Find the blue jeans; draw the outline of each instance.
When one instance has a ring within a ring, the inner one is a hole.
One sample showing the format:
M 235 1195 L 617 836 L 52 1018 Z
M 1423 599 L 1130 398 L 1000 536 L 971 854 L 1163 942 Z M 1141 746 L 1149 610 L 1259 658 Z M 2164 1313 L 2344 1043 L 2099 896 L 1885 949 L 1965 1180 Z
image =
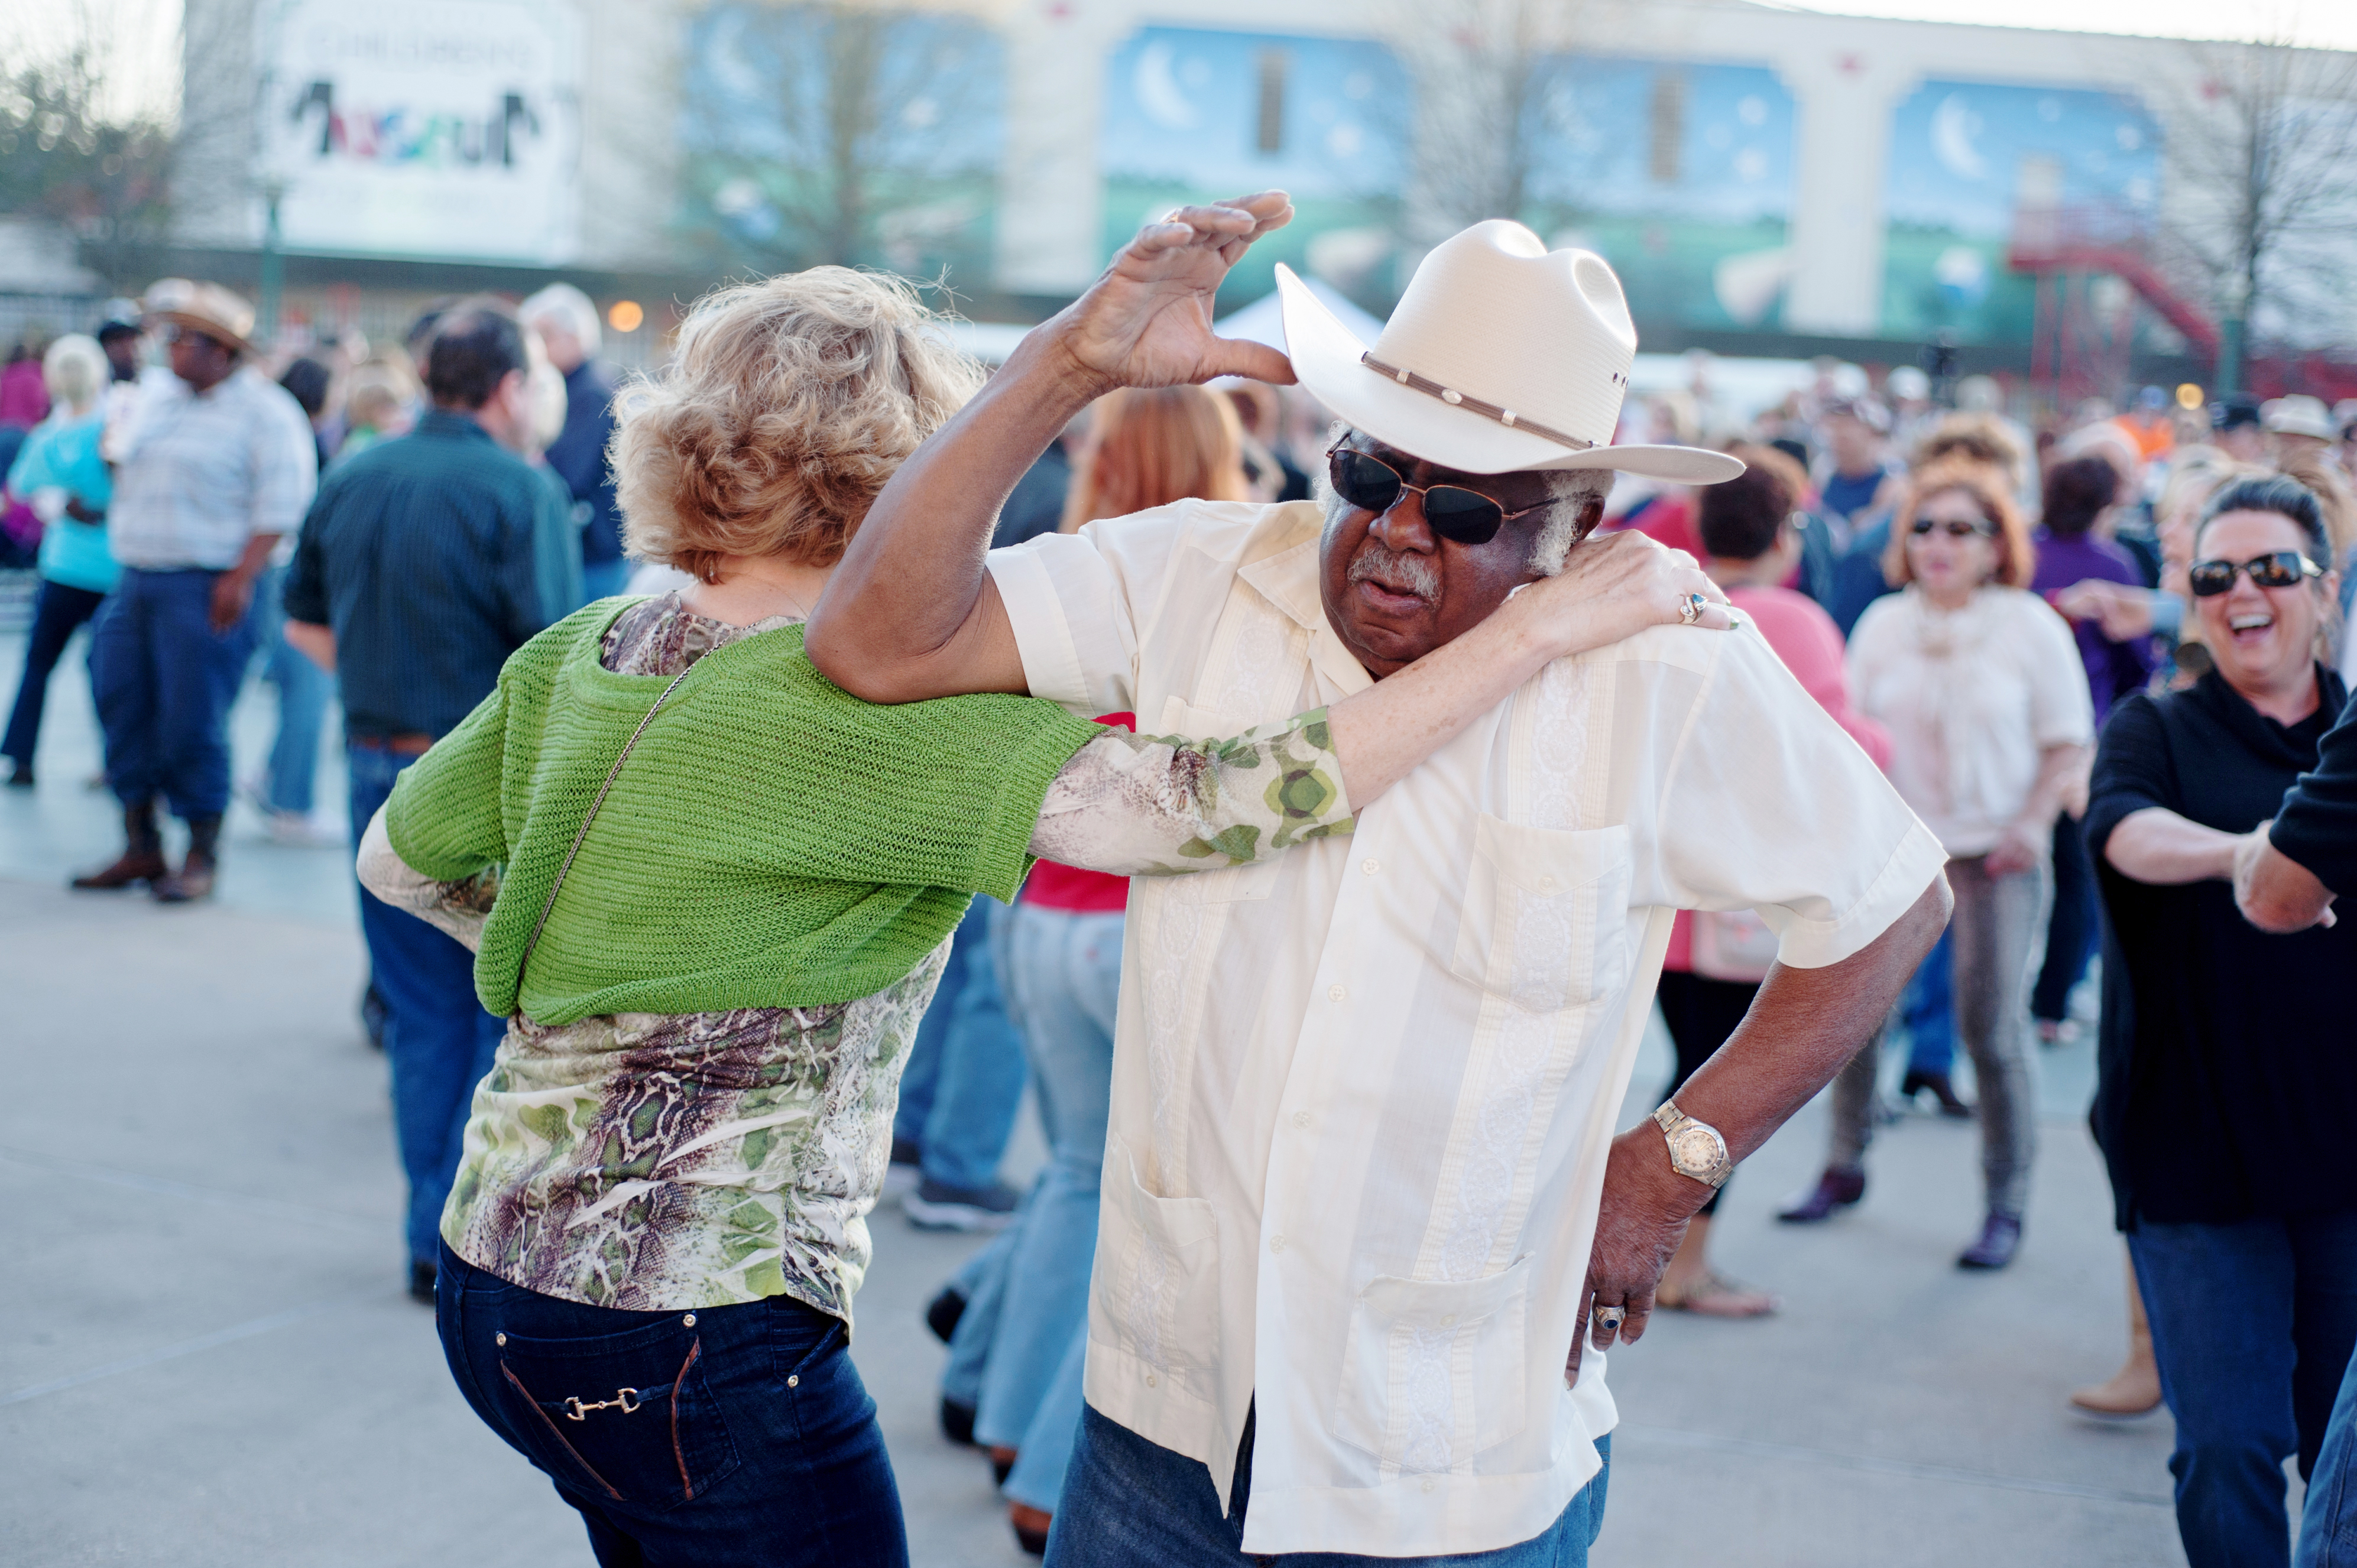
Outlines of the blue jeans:
M 2179 1530 L 2190 1568 L 2264 1568 L 2290 1560 L 2282 1459 L 2297 1453 L 2302 1476 L 2314 1476 L 2327 1427 L 2357 1339 L 2357 1211 L 2219 1225 L 2141 1223 L 2127 1238 L 2150 1325 L 2164 1397 L 2178 1424 L 2171 1460 Z
M 908 1553 L 897 1488 L 872 1402 L 851 1360 L 843 1323 L 788 1296 L 678 1312 L 629 1311 L 578 1304 L 529 1291 L 472 1266 L 444 1248 L 436 1284 L 436 1323 L 450 1370 L 469 1405 L 494 1432 L 549 1477 L 562 1498 L 583 1516 L 597 1562 L 608 1568 L 639 1568 L 654 1563 L 754 1568 L 906 1568 Z
M 1050 1155 L 1017 1222 L 1006 1261 L 1006 1283 L 978 1401 L 977 1441 L 1017 1448 L 1021 1456 L 1004 1490 L 1011 1498 L 1052 1512 L 1061 1493 L 1081 1416 L 1080 1364 L 1086 1339 L 1089 1287 L 1098 1225 L 1099 1187 L 1110 1112 L 1111 1079 L 1124 921 L 1119 913 L 1081 914 L 1017 904 L 994 930 L 1007 983 L 1009 1013 L 1021 1028 Z
M 252 615 L 225 634 L 215 634 L 210 625 L 212 587 L 221 574 L 207 570 L 151 571 L 126 567 L 93 618 L 91 664 L 93 693 L 105 737 L 105 763 L 110 785 L 124 806 L 135 809 L 162 795 L 173 814 L 185 820 L 221 816 L 230 801 L 231 761 L 226 720 L 254 645 Z
M 1902 996 L 1900 1010 L 1910 1037 L 1910 1069 L 1914 1071 L 1945 1075 L 1952 1071 L 1955 1048 L 1953 994 L 1953 950 L 1951 937 L 1944 929 L 1934 948 L 1924 957 Z
M 441 1215 L 459 1162 L 473 1090 L 489 1071 L 507 1021 L 487 1012 L 476 997 L 472 954 L 456 940 L 406 912 L 384 904 L 363 887 L 360 891 L 361 927 L 371 961 L 374 985 L 386 1008 L 384 1047 L 390 1076 L 398 1149 L 409 1189 L 404 1231 L 412 1262 L 431 1262 L 437 1255 Z M 357 744 L 348 746 L 351 830 L 356 845 L 402 770 L 414 758 Z
M 1204 1465 L 1146 1440 L 1089 1407 L 1084 1415 L 1065 1497 L 1055 1513 L 1046 1557 L 1047 1568 L 1237 1568 L 1248 1562 L 1282 1564 L 1286 1568 L 1584 1568 L 1602 1522 L 1610 1465 L 1609 1434 L 1595 1443 L 1603 1468 L 1571 1501 L 1552 1526 L 1532 1540 L 1492 1552 L 1410 1558 L 1316 1552 L 1246 1558 L 1240 1550 L 1249 1499 L 1253 1426 L 1248 1420 L 1229 1503 L 1224 1511 Z
M 43 579 L 38 583 L 19 686 L 0 747 L 0 756 L 12 759 L 22 771 L 32 769 L 49 679 L 75 629 L 94 617 L 103 601 L 103 595 Z
M 258 578 L 252 614 L 264 676 L 278 691 L 278 725 L 269 761 L 266 791 L 268 805 L 274 811 L 308 814 L 314 804 L 320 740 L 333 679 L 285 639 L 284 568 L 271 567 Z
M 2353 1357 L 2338 1392 L 2315 1467 L 2310 1475 L 2295 1557 L 2296 1568 L 2357 1568 L 2357 1357 Z
M 893 1134 L 921 1145 L 923 1175 L 936 1182 L 968 1189 L 987 1187 L 994 1181 L 1021 1101 L 1025 1071 L 1020 1038 L 1006 1015 L 991 936 L 991 924 L 1006 915 L 1007 907 L 985 896 L 977 898 L 957 929 L 947 967 L 912 1047 L 901 1083 Z

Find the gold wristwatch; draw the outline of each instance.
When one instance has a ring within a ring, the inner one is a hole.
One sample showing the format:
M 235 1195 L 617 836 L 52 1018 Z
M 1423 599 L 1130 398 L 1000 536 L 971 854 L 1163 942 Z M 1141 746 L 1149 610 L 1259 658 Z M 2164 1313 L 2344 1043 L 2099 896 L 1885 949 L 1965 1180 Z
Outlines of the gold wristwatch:
M 1715 1189 L 1723 1186 L 1735 1165 L 1723 1137 L 1717 1128 L 1685 1115 L 1671 1100 L 1653 1112 L 1652 1119 L 1665 1135 L 1670 1161 L 1674 1171 Z

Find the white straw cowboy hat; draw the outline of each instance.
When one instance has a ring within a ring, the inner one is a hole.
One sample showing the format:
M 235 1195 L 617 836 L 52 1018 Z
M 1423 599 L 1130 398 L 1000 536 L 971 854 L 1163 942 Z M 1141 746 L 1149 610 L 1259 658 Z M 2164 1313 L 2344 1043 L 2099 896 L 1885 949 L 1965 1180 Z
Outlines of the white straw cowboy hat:
M 1373 348 L 1363 346 L 1286 266 L 1277 266 L 1288 354 L 1300 383 L 1341 420 L 1380 442 L 1446 467 L 1477 475 L 1524 470 L 1613 469 L 1687 484 L 1718 483 L 1742 473 L 1743 463 L 1727 455 L 1684 446 L 1611 445 L 1634 356 L 1637 338 L 1618 278 L 1601 257 L 1578 249 L 1550 252 L 1535 233 L 1517 222 L 1492 219 L 1451 237 L 1425 256 Z
M 241 352 L 253 352 L 255 346 L 251 340 L 255 322 L 254 308 L 233 292 L 212 283 L 166 277 L 152 285 L 141 302 L 145 315 L 151 319 L 178 324 L 214 338 Z
M 2328 443 L 2339 440 L 2340 435 L 2320 398 L 2303 394 L 2292 394 L 2272 400 L 2262 405 L 2263 426 L 2272 434 L 2305 436 Z

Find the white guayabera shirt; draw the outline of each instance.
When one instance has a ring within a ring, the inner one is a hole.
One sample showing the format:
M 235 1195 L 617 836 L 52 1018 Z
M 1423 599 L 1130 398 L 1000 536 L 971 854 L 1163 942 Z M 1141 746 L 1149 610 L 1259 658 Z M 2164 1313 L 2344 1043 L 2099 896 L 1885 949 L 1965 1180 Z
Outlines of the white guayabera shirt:
M 1609 1142 L 1676 908 L 1760 909 L 1788 965 L 1822 967 L 1858 951 L 1910 906 L 1943 866 L 1941 845 L 1748 625 L 1727 634 L 1665 627 L 1548 667 L 1361 813 L 1354 832 L 1232 871 L 1132 881 L 1085 1389 L 1097 1411 L 1156 1443 L 1203 1462 L 1224 1498 L 1248 1410 L 1258 1407 L 1246 1552 L 1458 1553 L 1498 1549 L 1539 1535 L 1600 1467 L 1593 1442 L 1617 1421 L 1598 1354 L 1564 1387 Z M 1185 502 L 991 555 L 1032 692 L 1085 714 L 1135 711 L 1142 727 L 1216 736 L 1340 699 L 1372 682 L 1322 616 L 1317 506 Z

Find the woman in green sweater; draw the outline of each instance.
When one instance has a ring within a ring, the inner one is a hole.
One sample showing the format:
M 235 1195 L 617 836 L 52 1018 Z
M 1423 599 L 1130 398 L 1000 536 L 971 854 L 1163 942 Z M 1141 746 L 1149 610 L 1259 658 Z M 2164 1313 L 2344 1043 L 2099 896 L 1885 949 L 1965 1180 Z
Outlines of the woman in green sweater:
M 365 885 L 474 948 L 479 997 L 511 1024 L 473 1104 L 462 1165 L 443 1219 L 436 1317 L 454 1376 L 479 1415 L 542 1469 L 584 1518 L 601 1563 L 905 1563 L 906 1549 L 888 1458 L 846 1347 L 904 1056 L 972 894 L 1012 899 L 1036 852 L 1131 875 L 1226 869 L 1351 827 L 1352 813 L 1551 660 L 1674 618 L 1683 594 L 1713 591 L 1692 565 L 1634 535 L 1519 595 L 1479 630 L 1348 702 L 1230 738 L 1132 736 L 1077 720 L 1051 703 L 1000 694 L 869 707 L 819 677 L 802 650 L 802 621 L 889 474 L 979 385 L 906 285 L 835 267 L 718 292 L 690 313 L 666 371 L 625 395 L 613 453 L 633 554 L 687 571 L 694 586 L 654 598 L 594 603 L 521 649 L 483 705 L 407 771 L 360 848 Z

